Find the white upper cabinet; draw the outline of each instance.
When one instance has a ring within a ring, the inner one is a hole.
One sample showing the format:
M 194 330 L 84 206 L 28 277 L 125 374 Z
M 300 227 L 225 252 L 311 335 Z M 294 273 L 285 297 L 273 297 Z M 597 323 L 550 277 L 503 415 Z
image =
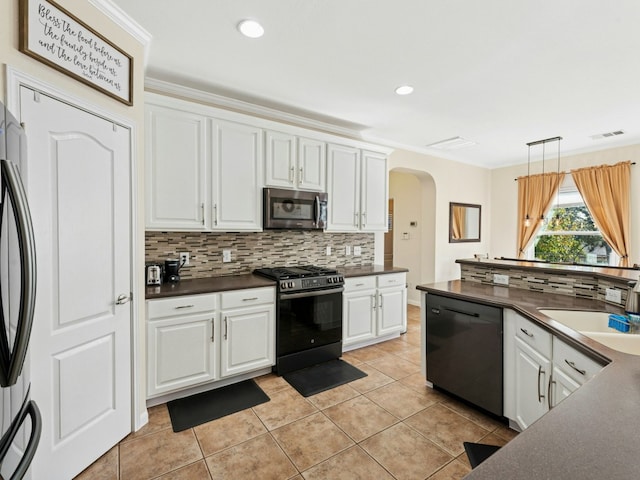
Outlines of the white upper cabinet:
M 265 160 L 266 185 L 271 187 L 288 188 L 316 191 L 324 191 L 325 185 L 325 167 L 326 163 L 324 142 L 274 131 L 266 131 L 265 136 L 266 149 Z
M 251 126 L 211 118 L 212 166 L 212 229 L 227 231 L 258 231 L 262 229 L 262 213 L 261 184 L 263 159 L 262 140 L 262 130 Z
M 388 209 L 387 190 L 387 159 L 386 155 L 374 152 L 366 151 L 362 151 L 361 159 L 361 231 L 386 231 L 388 227 L 387 222 Z
M 351 232 L 360 230 L 360 150 L 353 147 L 329 144 L 327 148 L 328 161 L 327 172 L 328 216 L 327 231 Z
M 326 146 L 325 142 L 307 138 L 298 137 L 298 189 L 324 192 L 326 183 L 325 181 L 326 175 Z
M 146 162 L 146 225 L 147 229 L 203 230 L 207 228 L 205 212 L 207 185 L 207 162 L 206 117 L 180 110 L 147 104 L 145 114 L 146 144 L 145 148 Z
M 378 153 L 340 145 L 328 144 L 327 191 L 329 195 L 328 204 L 328 231 L 337 231 L 344 232 L 357 231 L 370 232 L 387 230 L 387 160 L 386 155 Z

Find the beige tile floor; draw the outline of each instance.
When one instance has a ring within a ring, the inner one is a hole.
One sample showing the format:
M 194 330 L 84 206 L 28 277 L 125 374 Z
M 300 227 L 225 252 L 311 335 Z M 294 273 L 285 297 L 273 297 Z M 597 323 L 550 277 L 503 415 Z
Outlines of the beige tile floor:
M 346 353 L 342 358 L 368 373 L 367 377 L 308 398 L 302 397 L 280 377 L 268 375 L 255 379 L 272 400 L 266 403 L 179 433 L 173 433 L 165 404 L 149 409 L 149 423 L 139 431 L 129 435 L 76 478 L 80 480 L 140 480 L 281 479 L 306 480 L 349 479 L 448 480 L 463 478 L 471 469 L 462 448 L 465 441 L 504 445 L 517 434 L 497 421 L 443 394 L 427 388 L 420 372 L 420 324 L 418 307 L 408 306 L 408 332 L 397 339 Z

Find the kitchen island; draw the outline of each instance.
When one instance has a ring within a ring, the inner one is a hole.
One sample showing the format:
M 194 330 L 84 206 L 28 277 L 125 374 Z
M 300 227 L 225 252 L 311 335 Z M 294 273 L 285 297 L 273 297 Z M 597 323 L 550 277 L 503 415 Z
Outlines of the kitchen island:
M 609 348 L 571 329 L 539 312 L 538 309 L 590 310 L 620 313 L 620 307 L 600 300 L 456 280 L 447 282 L 417 286 L 421 291 L 513 310 L 606 366 L 603 370 L 470 473 L 466 478 L 473 479 L 592 479 L 611 478 L 628 479 L 640 477 L 640 463 L 635 460 L 632 449 L 640 428 L 640 419 L 637 414 L 640 403 L 640 356 L 625 354 Z M 425 299 L 423 294 L 422 322 L 425 322 Z

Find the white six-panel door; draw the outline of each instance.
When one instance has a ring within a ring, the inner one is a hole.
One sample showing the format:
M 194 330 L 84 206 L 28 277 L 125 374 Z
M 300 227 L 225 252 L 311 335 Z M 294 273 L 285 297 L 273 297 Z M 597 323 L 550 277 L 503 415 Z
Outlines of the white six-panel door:
M 126 303 L 131 290 L 130 204 L 130 130 L 23 87 L 21 91 L 21 119 L 24 123 L 28 141 L 28 192 L 35 233 L 38 270 L 36 310 L 30 349 L 32 396 L 41 409 L 43 420 L 42 438 L 32 466 L 33 478 L 72 478 L 131 431 L 131 303 Z

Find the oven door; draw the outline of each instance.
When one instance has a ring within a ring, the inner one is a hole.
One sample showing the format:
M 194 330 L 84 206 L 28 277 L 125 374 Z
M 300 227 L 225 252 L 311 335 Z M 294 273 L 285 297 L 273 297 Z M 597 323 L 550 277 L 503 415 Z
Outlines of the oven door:
M 296 293 L 283 293 L 279 294 L 277 324 L 277 356 L 279 357 L 342 341 L 342 322 L 343 312 L 342 287 L 324 290 Z

